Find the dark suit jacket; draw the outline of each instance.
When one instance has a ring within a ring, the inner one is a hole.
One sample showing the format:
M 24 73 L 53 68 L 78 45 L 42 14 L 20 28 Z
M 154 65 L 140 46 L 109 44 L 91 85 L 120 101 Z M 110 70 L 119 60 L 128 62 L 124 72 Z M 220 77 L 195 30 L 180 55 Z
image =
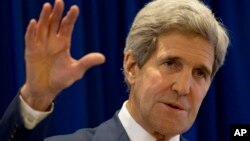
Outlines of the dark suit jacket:
M 12 102 L 6 111 L 5 114 L 0 122 L 0 141 L 43 141 L 46 135 L 46 133 L 49 123 L 50 117 L 51 115 L 44 120 L 36 126 L 36 128 L 32 130 L 27 130 L 24 126 L 22 118 L 19 111 L 20 107 L 19 104 L 20 102 L 18 97 L 16 97 Z M 72 134 L 55 136 L 51 137 L 45 139 L 45 141 L 129 141 L 129 138 L 118 117 L 117 112 L 114 117 L 95 128 L 91 128 L 81 129 Z M 181 135 L 181 141 L 186 141 L 188 140 L 184 139 Z

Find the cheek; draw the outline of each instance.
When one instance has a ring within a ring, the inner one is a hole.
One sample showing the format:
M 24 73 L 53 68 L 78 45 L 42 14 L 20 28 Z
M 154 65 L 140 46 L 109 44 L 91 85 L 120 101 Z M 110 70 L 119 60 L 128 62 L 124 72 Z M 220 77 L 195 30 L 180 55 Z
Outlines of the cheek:
M 164 97 L 169 90 L 169 81 L 164 80 L 158 73 L 153 72 L 149 74 L 142 77 L 144 79 L 140 79 L 138 85 L 138 92 L 139 96 L 140 104 L 142 107 L 147 107 L 147 109 L 152 109 L 155 104 L 156 103 Z
M 159 73 L 153 71 L 149 71 L 149 72 L 142 76 L 141 79 L 138 79 L 138 85 L 137 85 L 140 90 L 139 93 L 143 95 L 142 96 L 146 98 L 150 98 L 150 97 L 152 98 L 158 95 L 162 90 L 162 89 L 166 89 L 164 88 L 166 84 L 163 82 L 162 78 Z
M 208 89 L 210 85 L 206 85 L 208 86 L 206 87 L 199 92 L 201 93 L 197 96 L 197 100 L 199 105 L 199 108 L 204 99 L 207 94 L 208 90 Z
M 208 90 L 201 90 L 195 93 L 193 93 L 193 96 L 192 94 L 190 98 L 192 99 L 189 101 L 192 101 L 192 112 L 193 116 L 197 117 L 196 116 L 200 108 L 201 104 L 203 101 L 206 95 L 207 91 Z

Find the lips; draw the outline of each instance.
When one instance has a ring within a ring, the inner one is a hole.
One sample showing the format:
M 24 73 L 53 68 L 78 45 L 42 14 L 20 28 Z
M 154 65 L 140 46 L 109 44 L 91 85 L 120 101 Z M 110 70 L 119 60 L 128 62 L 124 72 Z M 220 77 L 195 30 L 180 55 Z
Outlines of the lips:
M 184 106 L 181 105 L 176 103 L 163 103 L 166 105 L 171 108 L 178 110 L 185 110 Z

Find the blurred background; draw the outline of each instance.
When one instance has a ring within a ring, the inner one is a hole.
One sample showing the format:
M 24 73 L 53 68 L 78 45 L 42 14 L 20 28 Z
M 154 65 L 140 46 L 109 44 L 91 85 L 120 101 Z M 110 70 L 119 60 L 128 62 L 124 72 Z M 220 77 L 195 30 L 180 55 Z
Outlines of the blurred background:
M 81 11 L 80 15 L 76 23 L 73 35 L 71 52 L 73 57 L 77 59 L 87 53 L 96 51 L 101 52 L 106 56 L 106 63 L 97 67 L 90 69 L 86 74 L 84 78 L 78 81 L 72 86 L 64 90 L 60 96 L 56 99 L 55 110 L 49 130 L 48 136 L 62 134 L 71 133 L 80 128 L 94 127 L 113 116 L 115 112 L 120 109 L 122 104 L 128 97 L 121 69 L 122 68 L 123 52 L 126 37 L 132 22 L 136 14 L 149 0 L 65 0 L 65 7 L 67 11 L 71 5 L 75 4 L 79 6 Z M 225 141 L 229 140 L 229 133 L 230 125 L 235 124 L 250 124 L 250 87 L 249 83 L 250 75 L 250 0 L 206 0 L 204 1 L 212 10 L 220 21 L 221 20 L 228 30 L 231 41 L 225 64 L 217 74 L 207 95 L 202 105 L 196 121 L 193 126 L 184 136 L 191 141 Z M 0 6 L 0 60 L 1 64 L 0 71 L 0 119 L 11 101 L 17 94 L 20 87 L 24 84 L 25 80 L 24 47 L 24 36 L 27 24 L 31 18 L 37 19 L 43 4 L 47 0 L 2 0 Z M 51 0 L 50 3 L 55 3 Z

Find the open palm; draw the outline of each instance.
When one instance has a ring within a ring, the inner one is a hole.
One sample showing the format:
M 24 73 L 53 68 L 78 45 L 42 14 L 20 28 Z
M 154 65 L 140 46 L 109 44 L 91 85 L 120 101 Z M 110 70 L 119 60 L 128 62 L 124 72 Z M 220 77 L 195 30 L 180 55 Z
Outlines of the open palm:
M 38 21 L 32 19 L 28 25 L 25 37 L 25 46 L 26 44 L 25 52 L 26 74 L 26 82 L 21 91 L 24 98 L 30 105 L 37 109 L 41 110 L 48 106 L 54 99 L 60 91 L 69 86 L 77 80 L 83 76 L 87 69 L 94 65 L 103 63 L 105 59 L 103 55 L 99 53 L 91 53 L 84 56 L 79 60 L 73 59 L 70 54 L 71 39 L 73 27 L 79 13 L 79 10 L 77 6 L 72 6 L 65 17 L 62 19 L 62 15 L 64 7 L 64 3 L 60 0 L 56 0 L 53 9 L 49 3 L 45 3 L 41 12 L 40 17 Z M 40 108 L 41 105 L 44 108 Z

